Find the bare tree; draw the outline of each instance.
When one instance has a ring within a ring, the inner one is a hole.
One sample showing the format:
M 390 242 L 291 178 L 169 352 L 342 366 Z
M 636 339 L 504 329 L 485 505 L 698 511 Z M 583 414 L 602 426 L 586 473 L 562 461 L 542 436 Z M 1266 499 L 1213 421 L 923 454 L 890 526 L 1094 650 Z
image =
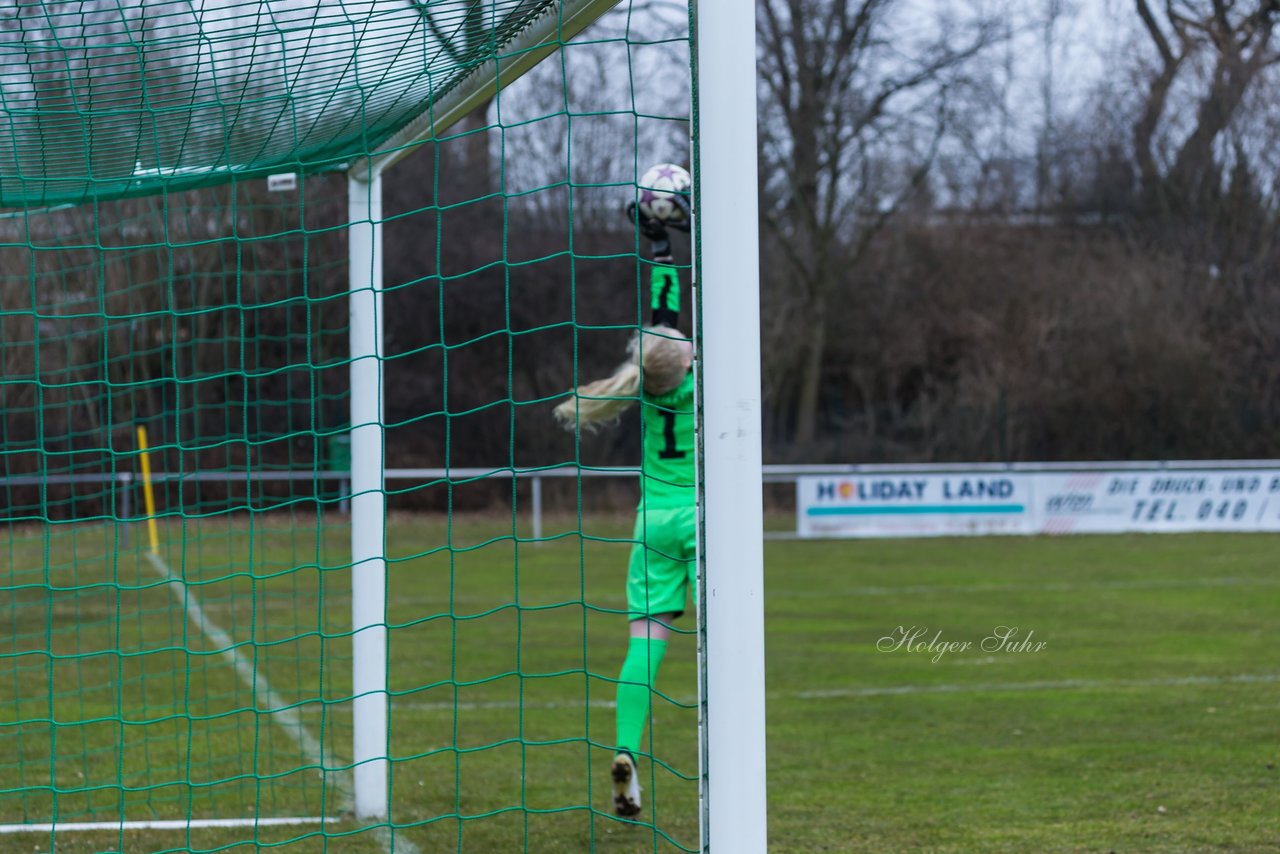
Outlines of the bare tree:
M 816 434 L 830 305 L 874 238 L 909 196 L 922 187 L 947 129 L 956 90 L 963 87 L 967 64 L 998 38 L 999 31 L 984 19 L 942 20 L 927 38 L 907 38 L 893 32 L 891 15 L 900 4 L 894 0 L 762 0 L 759 28 L 760 68 L 765 97 L 761 128 L 766 220 L 772 243 L 784 256 L 781 287 L 789 293 L 785 309 L 798 322 L 773 347 L 794 357 L 787 374 L 799 375 L 774 389 L 777 394 L 791 388 L 793 400 L 774 400 L 776 410 L 793 415 L 789 430 L 797 443 L 809 443 Z
M 1280 4 L 1273 0 L 1166 0 L 1158 11 L 1150 0 L 1135 0 L 1137 12 L 1158 57 L 1147 78 L 1144 101 L 1133 127 L 1134 152 L 1145 195 L 1158 210 L 1184 210 L 1204 199 L 1206 193 L 1220 190 L 1221 170 L 1216 148 L 1241 107 L 1250 88 L 1258 83 L 1266 71 L 1280 62 L 1280 52 L 1274 42 L 1274 30 L 1280 14 Z M 1199 66 L 1204 77 L 1195 90 L 1192 108 L 1182 113 L 1195 116 L 1181 141 L 1167 145 L 1173 156 L 1161 157 L 1175 84 Z

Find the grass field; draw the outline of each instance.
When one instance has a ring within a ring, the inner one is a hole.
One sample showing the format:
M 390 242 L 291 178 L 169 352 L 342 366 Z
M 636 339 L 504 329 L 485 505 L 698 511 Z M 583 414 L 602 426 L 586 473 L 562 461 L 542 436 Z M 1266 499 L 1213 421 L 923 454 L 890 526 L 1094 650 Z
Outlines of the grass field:
M 629 519 L 591 519 L 582 538 L 570 519 L 548 520 L 549 543 L 514 543 L 509 519 L 470 517 L 448 528 L 440 518 L 396 518 L 389 533 L 393 834 L 369 832 L 343 816 L 346 774 L 315 770 L 321 744 L 330 769 L 350 763 L 349 571 L 343 567 L 347 531 L 340 520 L 286 519 L 263 517 L 252 526 L 213 519 L 163 530 L 162 565 L 186 575 L 185 586 L 167 584 L 136 543 L 124 548 L 112 531 L 84 525 L 9 531 L 9 584 L 0 597 L 10 628 L 0 640 L 7 696 L 0 703 L 0 823 L 80 821 L 252 815 L 339 817 L 325 826 L 0 835 L 0 851 L 253 850 L 360 852 L 398 850 L 671 852 L 696 849 L 698 838 L 694 638 L 675 638 L 662 672 L 652 728 L 657 762 L 641 764 L 648 808 L 640 824 L 623 823 L 609 814 L 613 684 L 626 640 L 619 616 Z M 1263 534 L 840 542 L 770 541 L 766 547 L 771 851 L 1276 851 L 1280 786 L 1275 731 L 1280 672 L 1272 641 L 1280 612 L 1280 540 Z M 273 716 L 216 641 L 185 618 L 175 593 L 223 631 L 290 712 Z M 1003 625 L 1019 629 L 1001 649 L 981 648 Z

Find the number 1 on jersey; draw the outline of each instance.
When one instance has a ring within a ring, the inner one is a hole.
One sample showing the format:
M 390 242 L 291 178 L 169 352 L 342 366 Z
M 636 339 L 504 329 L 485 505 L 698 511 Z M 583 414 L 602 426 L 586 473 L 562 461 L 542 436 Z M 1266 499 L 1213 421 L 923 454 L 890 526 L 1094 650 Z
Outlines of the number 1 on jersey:
M 675 428 L 676 412 L 662 408 L 659 413 L 663 419 L 664 425 L 663 431 L 664 441 L 664 446 L 658 455 L 660 459 L 680 459 L 687 456 L 687 452 L 678 450 L 676 446 Z

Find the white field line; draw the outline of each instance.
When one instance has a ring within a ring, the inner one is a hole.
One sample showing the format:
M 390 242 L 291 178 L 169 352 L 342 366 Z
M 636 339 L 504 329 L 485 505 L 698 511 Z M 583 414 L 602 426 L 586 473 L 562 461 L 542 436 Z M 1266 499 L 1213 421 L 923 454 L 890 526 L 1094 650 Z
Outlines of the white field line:
M 329 766 L 325 749 L 304 724 L 296 708 L 290 707 L 272 688 L 264 676 L 258 672 L 252 661 L 243 654 L 231 636 L 208 618 L 195 595 L 156 553 L 148 552 L 147 557 L 153 568 L 161 577 L 169 581 L 170 592 L 185 610 L 189 619 L 232 665 L 243 682 L 256 694 L 259 703 L 277 724 L 296 741 L 309 762 L 327 770 Z M 332 777 L 342 813 L 350 813 L 355 808 L 350 771 L 330 772 L 324 769 L 322 773 L 326 779 Z M 374 831 L 388 852 L 393 849 L 392 829 L 384 825 Z M 418 849 L 406 839 L 395 837 L 394 849 L 402 854 L 418 854 Z
M 1174 589 L 1178 588 L 1271 586 L 1280 585 L 1280 578 L 1246 577 L 1241 578 L 1228 577 L 1224 578 L 1210 578 L 1127 580 L 1072 582 L 1017 583 L 1001 584 L 996 583 L 900 586 L 866 586 L 847 588 L 842 590 L 778 592 L 770 591 L 769 596 L 780 598 L 831 598 L 837 596 L 877 596 L 903 594 L 959 593 L 1036 592 L 1065 592 L 1101 589 Z
M 1143 680 L 1092 680 L 1078 679 L 1001 683 L 909 685 L 859 688 L 839 688 L 785 693 L 773 692 L 768 694 L 767 700 L 809 700 L 906 695 L 1092 690 L 1204 686 L 1235 684 L 1266 684 L 1280 682 L 1280 673 L 1222 675 L 1220 676 L 1193 676 Z M 582 709 L 585 704 L 572 702 L 520 702 L 514 701 L 418 702 L 392 699 L 392 711 L 464 711 L 522 709 L 540 710 Z M 617 705 L 613 700 L 593 700 L 585 705 L 590 708 L 611 709 Z M 672 698 L 681 705 L 691 705 L 697 701 L 693 698 Z M 329 712 L 349 711 L 344 707 Z
M 244 655 L 231 636 L 208 618 L 195 595 L 155 552 L 147 552 L 147 558 L 157 573 L 170 582 L 169 591 L 185 610 L 190 621 L 232 665 L 238 676 L 256 695 L 258 702 L 277 724 L 297 742 L 308 762 L 324 768 L 328 767 L 326 752 L 321 744 L 304 725 L 297 711 L 272 689 L 265 677 L 259 673 L 251 660 Z M 344 812 L 352 808 L 352 795 L 346 771 L 335 775 L 335 784 Z
M 56 833 L 113 830 L 180 830 L 204 828 L 281 826 L 332 823 L 340 820 L 333 817 L 247 817 L 240 818 L 172 820 L 103 821 L 30 824 L 0 824 L 0 834 L 31 833 Z
M 995 692 L 1038 692 L 1203 686 L 1268 683 L 1280 682 L 1280 673 L 1266 674 L 1239 674 L 1221 677 L 1207 676 L 1193 676 L 1143 680 L 1100 680 L 1078 679 L 1037 681 L 1014 683 L 984 683 L 968 685 L 947 684 L 931 685 L 911 685 L 855 689 L 832 689 L 800 692 L 792 696 L 798 699 L 828 699 L 907 695 L 974 693 Z

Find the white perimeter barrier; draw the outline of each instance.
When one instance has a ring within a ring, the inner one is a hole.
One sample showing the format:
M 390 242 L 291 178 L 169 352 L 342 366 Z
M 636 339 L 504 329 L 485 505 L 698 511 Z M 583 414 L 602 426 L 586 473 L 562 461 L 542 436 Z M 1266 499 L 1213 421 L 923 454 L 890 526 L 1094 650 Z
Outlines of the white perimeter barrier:
M 764 465 L 765 482 L 796 484 L 796 527 L 794 533 L 774 531 L 765 536 L 818 538 L 954 536 L 968 535 L 1223 531 L 1280 531 L 1280 460 L 880 465 Z M 386 469 L 386 480 L 429 483 L 516 478 L 530 481 L 529 505 L 534 539 L 543 537 L 542 489 L 544 479 L 585 477 L 634 478 L 640 474 L 637 467 L 564 468 L 452 468 Z M 155 473 L 155 481 L 338 481 L 340 494 L 349 495 L 349 471 Z M 0 478 L 0 485 L 114 482 L 119 492 L 120 521 L 135 519 L 131 494 L 141 478 L 130 472 Z
M 1280 464 L 1275 461 L 1234 461 L 1230 462 L 1177 462 L 1138 464 L 1100 463 L 1056 467 L 1045 465 L 938 467 L 865 469 L 839 474 L 810 474 L 797 477 L 797 534 L 802 537 L 898 537 L 1142 532 L 1151 533 L 1225 531 L 1250 532 L 1280 531 Z

